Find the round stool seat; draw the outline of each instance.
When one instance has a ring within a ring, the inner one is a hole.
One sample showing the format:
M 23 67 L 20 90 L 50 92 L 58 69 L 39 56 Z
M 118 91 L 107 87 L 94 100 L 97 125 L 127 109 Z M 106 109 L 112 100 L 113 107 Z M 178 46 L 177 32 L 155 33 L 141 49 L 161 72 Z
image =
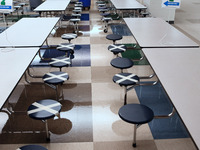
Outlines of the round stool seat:
M 17 10 L 22 7 L 20 6 L 15 6 L 13 7 Z
M 54 100 L 48 99 L 44 99 L 46 100 L 42 100 L 32 103 L 29 107 L 27 111 L 27 112 L 29 116 L 30 117 L 34 119 L 40 120 L 44 120 L 52 118 L 59 114 L 59 113 L 61 109 L 61 104 L 58 102 Z
M 103 7 L 98 7 L 99 11 L 101 9 L 106 9 L 107 11 L 107 7 L 105 6 L 101 6 Z
M 108 50 L 114 53 L 115 54 L 121 53 L 126 51 L 126 46 L 121 44 L 117 44 L 113 45 L 110 45 L 108 48 Z
M 110 13 L 100 13 L 101 16 L 106 17 L 110 15 Z
M 81 4 L 76 4 L 73 6 L 78 7 L 83 7 L 83 5 Z
M 61 37 L 63 39 L 67 40 L 71 40 L 77 38 L 77 34 L 71 33 L 64 33 L 66 34 L 62 34 Z
M 50 62 L 49 63 L 50 66 L 55 67 L 59 67 L 60 68 L 65 67 L 71 64 L 71 61 L 69 57 L 55 57 L 57 58 L 52 58 Z
M 105 3 L 101 3 L 97 5 L 100 7 L 106 6 L 106 4 Z
M 19 6 L 23 6 L 22 7 L 26 5 L 26 3 L 19 3 Z
M 154 114 L 152 110 L 148 107 L 144 105 L 140 104 L 128 104 L 126 105 L 125 105 L 120 108 L 118 113 L 121 119 L 129 123 L 136 124 L 142 124 L 150 122 L 154 117 Z
M 72 18 L 71 20 L 70 18 L 70 22 L 76 23 L 80 21 L 80 19 L 78 18 Z
M 119 74 L 115 74 L 113 77 L 113 80 L 114 82 L 119 84 L 121 86 L 128 86 L 135 85 L 139 83 L 139 77 L 137 75 L 130 73 L 117 73 Z
M 83 10 L 77 9 L 73 10 L 74 13 L 79 13 Z
M 115 43 L 115 41 L 123 39 L 122 38 L 122 36 L 117 34 L 110 34 L 106 36 L 106 39 L 114 41 L 112 42 Z
M 101 20 L 108 22 L 112 20 L 112 18 L 110 17 L 105 17 Z
M 60 84 L 69 79 L 69 77 L 68 73 L 64 72 L 56 71 L 52 72 L 50 72 L 44 75 L 43 78 L 44 82 L 50 84 L 54 84 L 55 85 Z
M 108 12 L 110 10 L 106 9 L 99 9 L 100 12 Z
M 73 51 L 75 46 L 75 45 L 71 43 L 60 43 L 62 44 L 58 45 L 57 50 L 64 51 L 65 52 L 69 51 Z
M 24 146 L 23 146 L 17 149 L 18 150 L 48 150 L 46 148 L 39 145 L 26 145 Z
M 125 69 L 130 68 L 134 65 L 133 61 L 130 59 L 121 57 L 117 57 L 117 58 L 112 59 L 110 63 L 113 67 L 121 69 Z
M 83 2 L 76 2 L 76 4 L 82 4 L 83 6 Z
M 81 14 L 74 14 L 74 13 L 70 16 L 74 17 L 79 18 L 81 17 Z

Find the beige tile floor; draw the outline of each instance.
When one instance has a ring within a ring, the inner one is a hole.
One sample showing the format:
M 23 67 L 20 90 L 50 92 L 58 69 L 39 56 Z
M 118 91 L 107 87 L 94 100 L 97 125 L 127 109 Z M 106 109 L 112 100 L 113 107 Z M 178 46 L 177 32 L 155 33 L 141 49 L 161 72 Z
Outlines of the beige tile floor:
M 90 24 L 87 22 L 81 22 L 81 25 L 90 25 L 90 32 L 84 34 L 73 41 L 73 43 L 80 44 L 90 44 L 91 48 L 91 67 L 70 67 L 63 70 L 69 73 L 70 77 L 64 86 L 64 93 L 65 101 L 62 103 L 64 107 L 60 115 L 69 119 L 66 120 L 68 127 L 63 126 L 59 123 L 55 123 L 55 120 L 51 120 L 50 126 L 54 124 L 58 125 L 60 127 L 49 127 L 51 128 L 53 138 L 49 144 L 44 141 L 44 135 L 36 135 L 32 133 L 22 136 L 20 132 L 16 134 L 7 135 L 2 137 L 0 142 L 4 141 L 10 144 L 0 144 L 0 149 L 5 150 L 11 150 L 16 149 L 21 146 L 30 143 L 35 140 L 35 144 L 39 144 L 51 150 L 68 150 L 98 150 L 102 149 L 109 150 L 183 150 L 194 150 L 196 149 L 190 138 L 182 139 L 170 139 L 154 140 L 148 125 L 147 124 L 140 127 L 137 134 L 137 148 L 132 148 L 133 129 L 133 125 L 123 122 L 117 115 L 118 110 L 123 104 L 123 98 L 124 92 L 122 88 L 112 82 L 112 76 L 120 71 L 110 66 L 110 60 L 115 57 L 107 50 L 107 46 L 112 43 L 104 38 L 107 34 L 103 33 L 103 25 L 96 9 L 95 1 L 92 1 L 90 12 Z M 9 100 L 12 104 L 18 102 L 15 109 L 22 111 L 21 118 L 18 114 L 13 117 L 20 117 L 14 122 L 15 130 L 28 131 L 30 123 L 24 112 L 26 111 L 25 106 L 29 104 L 29 101 L 34 101 L 44 97 L 46 95 L 54 97 L 54 92 L 44 85 L 27 85 L 23 78 L 11 96 Z M 182 0 L 181 5 L 181 9 L 177 10 L 175 22 L 174 26 L 178 28 L 197 42 L 200 43 L 200 29 L 199 27 L 200 23 L 199 8 L 200 4 L 199 0 Z M 149 66 L 134 66 L 134 70 L 133 68 L 127 70 L 128 72 L 132 72 L 141 76 L 150 74 L 153 72 Z M 43 74 L 50 71 L 57 70 L 53 68 L 34 68 L 30 70 L 35 74 Z M 138 103 L 138 99 L 135 91 L 133 90 L 128 93 L 128 101 L 129 103 L 133 102 Z M 58 37 L 50 36 L 48 40 L 50 44 L 55 45 L 65 41 Z M 117 43 L 134 43 L 135 41 L 132 36 L 127 36 Z M 32 127 L 40 130 L 44 126 Z M 111 33 L 111 29 L 109 28 L 108 34 Z M 65 128 L 65 134 L 62 129 L 59 128 Z M 64 21 L 62 25 L 67 25 Z M 77 116 L 77 112 L 82 115 Z M 25 141 L 21 143 L 17 141 Z M 156 77 L 151 80 L 156 80 Z M 34 125 L 39 125 L 32 122 Z M 16 122 L 20 120 L 22 122 Z

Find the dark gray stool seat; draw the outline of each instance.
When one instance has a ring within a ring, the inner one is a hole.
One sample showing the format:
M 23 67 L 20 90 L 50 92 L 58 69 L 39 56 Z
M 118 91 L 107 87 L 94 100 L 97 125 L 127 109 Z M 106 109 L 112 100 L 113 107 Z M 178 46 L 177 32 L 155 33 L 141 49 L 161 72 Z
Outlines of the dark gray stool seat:
M 61 104 L 58 102 L 54 100 L 48 99 L 44 99 L 46 100 L 42 100 L 32 103 L 29 107 L 27 111 L 29 117 L 33 119 L 45 121 L 45 124 L 47 136 L 47 140 L 50 140 L 49 134 L 48 127 L 47 119 L 49 119 L 59 115 L 61 108 Z
M 72 11 L 75 13 L 81 13 L 83 11 L 79 9 L 76 9 Z
M 100 12 L 104 13 L 109 11 L 107 8 L 105 9 L 99 9 L 99 13 Z
M 77 23 L 81 20 L 78 18 L 73 18 L 69 20 L 71 21 L 69 22 Z
M 68 57 L 55 57 L 57 58 L 52 58 L 50 62 L 49 63 L 50 66 L 53 67 L 59 68 L 61 72 L 62 67 L 66 67 L 70 65 L 71 63 L 71 59 Z
M 18 150 L 48 150 L 46 148 L 39 145 L 26 145 L 24 146 L 23 146 L 17 149 Z
M 140 104 L 129 104 L 125 105 L 120 108 L 118 113 L 120 118 L 126 122 L 133 124 L 134 124 L 134 134 L 133 147 L 136 147 L 136 130 L 139 125 L 147 123 L 153 120 L 154 116 L 154 112 L 148 107 L 144 105 Z
M 81 16 L 81 14 L 72 13 L 74 14 L 70 15 L 73 17 L 71 18 L 80 18 Z
M 108 31 L 108 22 L 113 20 L 112 19 L 111 17 L 103 17 L 103 19 L 101 19 L 105 22 L 105 26 L 104 33 L 107 33 Z
M 74 27 L 74 31 L 77 35 L 79 31 L 78 30 L 78 23 L 80 20 L 80 18 L 73 18 L 69 20 L 69 21 L 73 23 Z
M 64 83 L 64 81 L 68 80 L 69 78 L 69 77 L 68 73 L 59 71 L 53 71 L 55 72 L 50 72 L 44 75 L 43 78 L 44 82 L 48 84 L 52 84 L 56 85 Z
M 120 85 L 120 86 L 124 86 L 125 88 L 124 104 L 125 106 L 127 103 L 127 92 L 136 86 L 139 85 L 139 80 L 140 80 L 138 76 L 134 74 L 130 73 L 117 73 L 119 74 L 115 74 L 113 77 L 113 82 L 114 82 Z M 132 87 L 129 87 L 130 86 Z
M 110 15 L 110 13 L 100 13 L 101 16 L 106 17 Z
M 127 69 L 132 67 L 134 64 L 132 60 L 128 58 L 118 57 L 113 59 L 112 59 L 110 63 L 113 67 L 120 69 L 121 69 L 121 72 L 123 72 L 123 69 Z
M 60 97 L 62 97 L 62 99 L 64 99 L 63 94 L 62 84 L 67 80 L 69 79 L 69 77 L 68 73 L 59 71 L 53 71 L 55 72 L 50 72 L 44 75 L 43 78 L 44 83 L 45 83 L 56 91 L 56 98 L 58 101 Z M 60 91 L 59 89 L 59 84 L 61 89 Z M 61 93 L 61 96 L 60 95 L 59 93 Z
M 114 45 L 117 40 L 121 40 L 123 37 L 121 35 L 115 34 L 110 34 L 106 36 L 106 39 L 114 41 L 113 42 Z
M 62 34 L 61 37 L 61 38 L 69 41 L 70 44 L 71 40 L 75 39 L 76 37 L 77 39 L 77 34 L 71 33 L 64 33 L 66 34 Z
M 66 57 L 69 51 L 72 55 L 74 53 L 74 49 L 75 45 L 71 43 L 60 43 L 62 44 L 58 45 L 57 50 L 62 51 L 64 51 L 66 53 Z
M 122 44 L 116 44 L 114 45 L 109 45 L 108 50 L 112 52 L 113 52 L 114 55 L 118 55 L 118 54 L 126 51 L 126 46 Z

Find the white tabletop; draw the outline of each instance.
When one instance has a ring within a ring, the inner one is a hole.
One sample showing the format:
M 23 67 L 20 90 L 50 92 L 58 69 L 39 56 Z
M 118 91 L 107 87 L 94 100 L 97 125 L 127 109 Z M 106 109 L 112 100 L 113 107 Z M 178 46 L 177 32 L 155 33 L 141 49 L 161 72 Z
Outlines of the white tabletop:
M 62 11 L 66 10 L 67 7 L 70 2 L 70 0 L 47 0 L 44 2 L 36 8 L 35 7 L 34 11 Z
M 0 82 L 1 86 L 0 91 L 0 109 L 6 101 L 12 92 L 24 73 L 27 68 L 37 53 L 39 49 L 40 48 L 13 48 L 15 49 L 7 48 L 0 48 L 0 67 L 1 71 L 0 78 Z
M 199 45 L 186 36 L 181 32 L 179 31 L 174 27 L 163 20 L 159 18 L 124 18 L 125 22 L 132 33 L 135 39 L 142 48 L 168 48 L 172 47 L 173 48 L 178 47 L 176 48 L 187 47 L 199 47 Z
M 130 10 L 133 9 L 131 10 L 138 9 L 146 9 L 146 7 L 135 0 L 111 0 L 112 4 L 114 5 L 116 9 L 121 10 Z
M 57 18 L 23 18 L 14 24 L 6 30 L 0 34 L 0 47 L 8 47 L 12 46 L 19 47 L 38 47 L 42 46 L 48 36 L 52 30 L 59 20 L 59 18 L 55 17 Z
M 199 128 L 200 122 L 200 58 L 200 48 L 175 48 L 159 49 L 161 48 L 155 49 L 150 49 L 142 49 L 149 62 L 159 79 L 165 90 L 183 121 L 199 149 L 200 147 L 200 126 Z

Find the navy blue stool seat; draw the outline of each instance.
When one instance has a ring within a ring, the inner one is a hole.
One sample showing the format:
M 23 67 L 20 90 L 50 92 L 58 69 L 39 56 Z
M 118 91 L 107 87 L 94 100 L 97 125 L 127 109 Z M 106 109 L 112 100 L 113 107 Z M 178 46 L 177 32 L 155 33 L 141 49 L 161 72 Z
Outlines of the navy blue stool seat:
M 74 50 L 75 44 L 69 43 L 61 43 L 61 44 L 57 46 L 57 50 L 62 51 L 66 53 L 66 56 L 68 56 L 68 52 L 70 52 L 70 54 L 74 54 Z
M 59 116 L 59 114 L 61 110 L 61 104 L 58 102 L 54 100 L 48 99 L 44 99 L 46 100 L 42 100 L 32 103 L 29 107 L 27 111 L 27 115 L 28 114 L 30 118 L 38 120 L 41 120 L 45 122 L 46 132 L 47 136 L 47 140 L 50 140 L 50 136 L 49 135 L 47 119 L 54 118 L 52 117 Z
M 104 33 L 107 33 L 108 31 L 108 22 L 113 20 L 112 19 L 111 17 L 103 17 L 103 19 L 101 19 L 105 22 L 105 26 Z
M 128 58 L 118 57 L 113 59 L 112 59 L 110 63 L 113 67 L 120 69 L 121 69 L 121 72 L 123 72 L 123 69 L 127 69 L 132 67 L 134 64 L 132 60 Z
M 114 82 L 120 85 L 120 86 L 124 86 L 125 88 L 124 104 L 125 106 L 127 103 L 127 92 L 133 88 L 138 85 L 140 80 L 138 76 L 134 74 L 130 73 L 117 73 L 119 74 L 115 74 L 113 77 L 113 82 Z M 130 86 L 132 87 L 127 87 Z
M 154 116 L 154 112 L 148 107 L 144 105 L 140 104 L 128 104 L 126 105 L 125 105 L 120 108 L 118 113 L 120 118 L 126 122 L 133 124 L 134 124 L 134 132 L 133 147 L 136 147 L 136 131 L 137 127 L 140 127 L 138 126 L 149 122 L 153 120 Z
M 26 145 L 24 146 L 23 146 L 17 149 L 18 150 L 48 150 L 46 148 L 39 145 Z
M 78 28 L 78 23 L 80 20 L 80 18 L 73 18 L 68 21 L 71 22 L 72 22 L 74 27 L 74 31 L 78 36 L 78 31 L 79 33 Z
M 56 98 L 58 101 L 60 97 L 62 97 L 62 99 L 64 99 L 63 94 L 62 84 L 67 80 L 69 79 L 69 77 L 68 73 L 59 71 L 53 71 L 55 72 L 50 72 L 44 75 L 43 78 L 44 83 L 45 83 L 56 91 Z M 60 88 L 61 86 L 61 90 L 59 90 L 59 85 L 61 85 Z M 59 93 L 61 93 L 61 96 L 60 95 Z
M 53 67 L 59 68 L 61 72 L 62 67 L 68 67 L 71 63 L 71 59 L 68 57 L 55 57 L 57 58 L 52 58 L 50 62 L 49 63 L 50 66 Z
M 115 34 L 110 34 L 106 36 L 106 39 L 114 41 L 113 42 L 114 45 L 117 40 L 121 40 L 123 37 L 121 35 Z
M 66 33 L 62 35 L 61 34 L 61 38 L 69 41 L 70 44 L 71 40 L 75 39 L 76 37 L 77 39 L 77 34 L 71 33 Z M 76 15 L 77 15 L 77 14 L 76 13 Z M 79 14 L 78 13 L 78 15 L 79 15 Z
M 126 46 L 122 44 L 116 44 L 114 45 L 109 45 L 108 50 L 112 52 L 113 52 L 114 55 L 118 55 L 118 54 L 126 51 Z
M 77 14 L 82 12 L 82 10 L 78 9 L 73 10 L 74 13 L 78 13 Z

